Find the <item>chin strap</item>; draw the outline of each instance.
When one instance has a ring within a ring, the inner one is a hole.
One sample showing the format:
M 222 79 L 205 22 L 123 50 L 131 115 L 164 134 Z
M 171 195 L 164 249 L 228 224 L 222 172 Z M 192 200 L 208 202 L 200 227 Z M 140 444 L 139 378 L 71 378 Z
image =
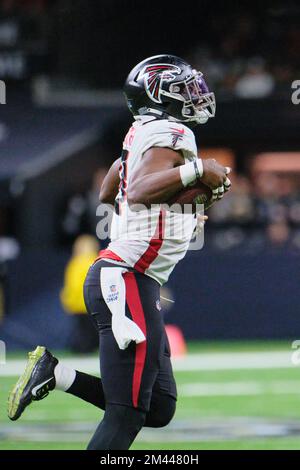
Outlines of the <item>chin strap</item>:
M 170 115 L 165 112 L 151 108 L 140 108 L 139 110 L 140 114 L 136 115 L 134 115 L 134 119 L 138 121 L 142 118 L 154 118 L 160 120 L 165 119 L 167 120 L 185 125 L 188 127 L 193 127 L 199 124 L 204 124 L 208 119 L 207 115 L 205 118 L 207 120 L 201 119 L 202 122 L 200 122 L 199 117 L 194 119 L 186 120 L 181 120 L 174 117 Z
M 147 116 L 151 117 L 155 117 L 157 119 L 166 119 L 173 122 L 183 123 L 183 124 L 187 122 L 188 121 L 181 120 L 174 117 L 163 111 L 152 108 L 148 108 L 144 107 L 145 108 L 141 108 L 138 110 L 139 114 L 133 117 L 137 120 L 142 117 L 147 117 Z
M 151 108 L 143 107 L 138 110 L 138 116 L 154 116 L 161 119 L 164 114 L 166 114 L 162 111 L 157 109 Z

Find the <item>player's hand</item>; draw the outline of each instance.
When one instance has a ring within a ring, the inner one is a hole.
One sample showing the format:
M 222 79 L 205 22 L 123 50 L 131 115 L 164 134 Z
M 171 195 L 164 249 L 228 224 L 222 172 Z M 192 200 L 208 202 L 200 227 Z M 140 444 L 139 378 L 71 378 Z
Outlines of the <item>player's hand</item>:
M 214 159 L 202 159 L 203 167 L 203 174 L 201 178 L 202 182 L 212 189 L 213 195 L 212 201 L 214 201 L 222 198 L 225 192 L 229 190 L 231 186 L 231 183 L 227 175 L 229 174 L 231 170 L 229 167 L 225 167 L 221 165 Z

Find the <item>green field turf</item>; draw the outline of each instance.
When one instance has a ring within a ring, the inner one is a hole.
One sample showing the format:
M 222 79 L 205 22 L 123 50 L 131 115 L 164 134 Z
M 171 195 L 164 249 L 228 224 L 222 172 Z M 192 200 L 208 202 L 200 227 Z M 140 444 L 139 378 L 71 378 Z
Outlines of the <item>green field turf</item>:
M 299 366 L 284 367 L 256 368 L 246 366 L 239 368 L 225 369 L 197 370 L 197 363 L 195 369 L 187 371 L 181 370 L 176 372 L 179 395 L 176 417 L 168 427 L 160 430 L 144 430 L 134 444 L 132 449 L 284 449 L 300 449 L 300 373 Z M 0 449 L 84 449 L 102 415 L 102 411 L 63 392 L 55 392 L 41 402 L 31 404 L 19 421 L 12 423 L 6 417 L 6 402 L 8 391 L 15 381 L 14 377 L 0 376 Z M 258 356 L 261 352 L 270 350 L 285 353 L 290 351 L 290 341 L 278 344 L 270 343 L 251 344 L 227 343 L 212 345 L 190 345 L 189 355 L 232 352 L 238 359 L 240 352 L 250 351 Z

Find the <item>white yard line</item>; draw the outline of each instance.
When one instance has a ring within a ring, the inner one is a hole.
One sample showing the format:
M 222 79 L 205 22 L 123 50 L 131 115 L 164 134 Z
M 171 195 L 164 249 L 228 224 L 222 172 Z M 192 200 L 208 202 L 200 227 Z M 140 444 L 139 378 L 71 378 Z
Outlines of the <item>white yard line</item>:
M 292 351 L 280 351 L 276 351 L 260 352 L 256 351 L 252 352 L 235 352 L 192 354 L 179 359 L 175 359 L 173 363 L 175 371 L 202 371 L 225 370 L 248 369 L 292 368 L 295 367 L 291 361 L 291 357 Z M 99 374 L 99 360 L 95 357 L 75 357 L 73 358 L 66 358 L 61 361 L 69 367 L 84 371 L 88 373 Z M 26 360 L 8 360 L 6 364 L 0 366 L 0 376 L 15 376 L 19 375 L 23 372 Z
M 284 382 L 276 381 L 265 383 L 256 381 L 246 382 L 225 382 L 189 383 L 179 386 L 179 395 L 188 397 L 209 396 L 207 397 L 216 396 L 238 396 L 267 395 L 265 394 L 275 395 L 294 394 L 298 395 L 300 392 L 300 377 L 298 381 L 288 381 Z
M 246 369 L 258 369 L 281 368 L 286 368 L 295 367 L 291 361 L 291 351 L 286 351 L 276 351 L 260 352 L 256 351 L 252 352 L 234 352 L 214 353 L 192 354 L 184 358 L 175 360 L 174 363 L 174 369 L 178 371 L 189 371 L 197 370 L 201 371 L 210 370 L 223 370 Z

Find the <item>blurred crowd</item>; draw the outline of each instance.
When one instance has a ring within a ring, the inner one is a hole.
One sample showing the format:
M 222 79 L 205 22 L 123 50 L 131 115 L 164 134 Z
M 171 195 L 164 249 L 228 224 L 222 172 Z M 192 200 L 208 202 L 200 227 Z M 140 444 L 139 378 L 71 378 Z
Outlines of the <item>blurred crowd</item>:
M 199 18 L 199 26 L 198 43 L 193 39 L 184 54 L 196 68 L 205 72 L 210 88 L 217 92 L 219 98 L 228 99 L 232 97 L 247 98 L 263 98 L 271 96 L 286 96 L 290 94 L 291 83 L 300 76 L 300 58 L 298 49 L 300 41 L 300 29 L 299 25 L 300 9 L 295 4 L 284 8 L 255 4 L 241 4 L 224 8 L 219 12 L 203 2 L 203 18 Z M 5 78 L 25 79 L 28 75 L 55 73 L 59 67 L 57 56 L 59 47 L 58 36 L 60 23 L 55 15 L 62 15 L 67 5 L 71 6 L 72 2 L 41 0 L 1 0 L 0 7 L 0 75 Z M 99 22 L 104 14 L 106 2 L 103 6 L 103 11 L 99 17 Z
M 36 74 L 49 72 L 52 64 L 52 58 L 50 52 L 50 33 L 52 25 L 50 20 L 49 11 L 51 4 L 50 0 L 1 0 L 0 5 L 0 77 L 8 81 L 22 81 L 27 79 Z
M 209 34 L 206 41 L 202 40 L 190 53 L 189 59 L 197 69 L 204 71 L 211 89 L 218 92 L 218 97 L 230 98 L 235 96 L 241 98 L 264 98 L 272 95 L 281 96 L 286 96 L 290 94 L 291 83 L 300 76 L 300 58 L 299 54 L 300 34 L 299 20 L 300 10 L 295 10 L 295 14 L 287 16 L 278 16 L 279 10 L 268 10 L 268 17 L 265 11 L 260 12 L 258 8 L 254 10 L 236 13 L 227 12 L 225 16 L 217 15 L 210 27 Z
M 265 172 L 251 177 L 237 174 L 232 176 L 232 189 L 223 199 L 211 208 L 208 215 L 210 223 L 208 228 L 212 243 L 219 249 L 224 250 L 240 246 L 244 248 L 256 251 L 268 247 L 275 250 L 279 249 L 300 250 L 300 177 L 296 174 L 280 174 Z

